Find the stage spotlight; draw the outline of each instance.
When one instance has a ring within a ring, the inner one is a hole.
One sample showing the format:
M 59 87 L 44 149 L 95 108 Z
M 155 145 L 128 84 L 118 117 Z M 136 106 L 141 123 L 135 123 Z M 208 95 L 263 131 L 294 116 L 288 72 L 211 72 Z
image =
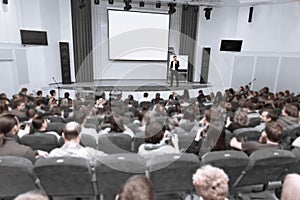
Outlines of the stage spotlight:
M 175 13 L 176 11 L 176 7 L 175 9 L 176 3 L 169 3 L 168 6 L 169 6 L 169 10 L 168 13 L 171 14 Z
M 140 1 L 139 5 L 140 7 L 144 7 L 145 6 L 145 2 L 144 1 Z
M 156 8 L 161 8 L 161 2 L 156 2 Z
M 81 9 L 86 6 L 86 4 L 84 0 L 81 0 L 79 4 L 79 8 Z
M 109 5 L 110 4 L 114 4 L 114 0 L 108 0 Z
M 124 8 L 125 11 L 129 11 L 132 7 L 130 4 L 131 0 L 124 0 L 125 5 Z
M 94 2 L 97 6 L 98 5 L 100 4 L 100 0 L 94 0 Z
M 205 18 L 206 20 L 210 20 L 211 14 L 211 12 L 213 8 L 212 8 L 206 7 L 208 8 L 204 8 L 205 14 Z

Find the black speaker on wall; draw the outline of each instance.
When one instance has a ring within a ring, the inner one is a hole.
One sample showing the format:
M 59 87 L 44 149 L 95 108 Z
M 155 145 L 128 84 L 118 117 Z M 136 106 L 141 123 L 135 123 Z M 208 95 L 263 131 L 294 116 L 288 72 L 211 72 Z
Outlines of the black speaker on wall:
M 251 23 L 252 22 L 253 10 L 255 8 L 251 7 L 250 8 L 249 10 L 248 23 Z
M 8 0 L 3 0 L 3 4 L 8 4 Z
M 203 47 L 202 56 L 201 70 L 200 79 L 200 83 L 203 84 L 207 84 L 208 78 L 209 69 L 210 57 L 211 48 L 209 47 L 205 47 L 204 49 Z
M 225 51 L 240 52 L 242 47 L 243 40 L 221 40 L 220 52 L 221 51 Z
M 67 42 L 59 42 L 60 51 L 61 65 L 62 83 L 63 84 L 71 84 L 71 80 L 70 63 L 69 45 L 69 43 Z

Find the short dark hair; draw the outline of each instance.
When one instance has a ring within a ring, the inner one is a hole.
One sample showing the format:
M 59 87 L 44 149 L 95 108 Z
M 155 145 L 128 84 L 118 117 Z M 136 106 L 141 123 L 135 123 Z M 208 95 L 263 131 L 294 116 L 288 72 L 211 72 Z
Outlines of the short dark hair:
M 39 92 L 38 90 L 36 94 L 39 95 L 37 96 L 42 95 L 42 91 L 40 89 Z
M 55 90 L 50 90 L 50 95 L 52 96 L 57 92 Z
M 149 94 L 146 92 L 142 95 L 146 98 L 147 98 Z
M 1 145 L 5 142 L 5 138 L 6 134 L 10 133 L 10 131 L 15 127 L 13 126 L 18 125 L 18 120 L 15 115 L 11 114 L 7 113 L 9 114 L 6 114 L 0 115 L 0 145 Z
M 296 117 L 296 119 L 299 115 L 298 107 L 292 104 L 287 104 L 284 106 L 284 110 L 287 115 L 292 117 Z
M 266 123 L 265 131 L 267 135 L 267 138 L 272 142 L 279 142 L 281 138 L 283 131 L 283 127 L 277 122 L 275 121 L 271 121 Z
M 32 118 L 35 117 L 35 116 L 37 113 L 36 109 L 32 108 L 31 108 L 26 111 L 26 115 L 28 118 Z
M 45 118 L 43 117 L 37 116 L 39 117 L 34 118 L 32 121 L 32 125 L 34 129 L 39 130 L 42 126 L 45 121 Z
M 160 142 L 164 136 L 165 128 L 161 123 L 155 121 L 150 123 L 146 126 L 145 136 L 146 134 L 145 142 L 148 143 L 156 144 Z

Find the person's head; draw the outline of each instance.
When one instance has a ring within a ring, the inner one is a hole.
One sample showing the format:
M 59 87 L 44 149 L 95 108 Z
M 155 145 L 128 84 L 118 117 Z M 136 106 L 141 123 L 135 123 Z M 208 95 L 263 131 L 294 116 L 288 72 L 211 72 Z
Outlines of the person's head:
M 191 108 L 189 108 L 185 110 L 183 116 L 183 118 L 191 122 L 194 122 L 196 118 L 196 115 L 193 109 Z
M 125 129 L 123 119 L 121 115 L 109 113 L 104 116 L 104 120 L 102 120 L 106 123 L 109 123 L 110 124 L 111 132 L 123 132 Z
M 50 114 L 53 115 L 61 116 L 62 112 L 61 114 L 61 110 L 59 106 L 53 106 L 50 111 Z
M 277 119 L 277 117 L 275 111 L 271 109 L 264 109 L 261 114 L 260 117 L 262 121 L 266 123 L 267 122 L 272 121 L 276 121 Z
M 35 130 L 43 131 L 47 129 L 47 122 L 45 118 L 43 117 L 37 116 L 39 117 L 35 117 L 32 121 L 32 125 Z
M 224 200 L 226 197 L 228 193 L 228 181 L 229 181 L 228 177 L 225 172 L 221 169 L 207 165 L 205 165 L 198 169 L 194 175 L 193 176 L 193 184 L 196 190 L 197 194 L 203 198 L 203 200 Z
M 175 61 L 177 60 L 177 56 L 175 54 L 173 57 L 174 62 Z
M 239 109 L 235 112 L 234 117 L 234 122 L 235 122 L 241 125 L 242 126 L 247 126 L 249 123 L 248 115 L 247 112 L 242 110 L 243 109 Z
M 38 91 L 37 91 L 36 95 L 39 97 L 43 96 L 42 95 L 42 91 L 40 90 Z
M 203 90 L 199 90 L 198 93 L 199 95 L 203 95 Z
M 68 98 L 67 99 L 70 97 L 70 93 L 69 92 L 65 92 L 64 94 L 64 98 Z
M 25 107 L 26 109 L 26 104 L 24 100 L 18 100 L 17 103 L 17 108 L 16 109 L 20 111 L 24 111 Z
M 9 111 L 8 106 L 5 102 L 1 101 L 0 102 L 0 114 L 8 113 Z
M 18 133 L 19 129 L 19 122 L 17 118 L 12 114 L 2 114 L 4 115 L 0 115 L 0 145 L 2 145 L 5 141 L 5 136 L 9 134 L 14 134 L 14 135 Z
M 140 175 L 135 175 L 126 180 L 125 184 L 122 186 L 117 196 L 116 195 L 116 200 L 154 200 L 154 191 L 153 186 L 151 182 L 146 176 Z
M 284 200 L 293 200 L 300 199 L 300 175 L 298 174 L 289 174 L 285 177 L 282 189 L 281 198 L 279 199 Z
M 13 199 L 16 200 L 49 200 L 49 199 L 45 193 L 43 191 L 39 190 L 31 190 L 33 191 L 29 191 L 25 193 L 19 195 L 15 198 Z
M 50 94 L 52 97 L 56 96 L 56 91 L 54 90 L 50 90 Z
M 79 123 L 75 122 L 70 122 L 66 124 L 63 132 L 62 135 L 65 141 L 65 142 L 74 141 L 79 144 L 80 143 L 80 139 L 81 125 Z
M 155 122 L 150 123 L 146 126 L 145 135 L 146 136 L 145 141 L 146 143 L 150 143 L 154 144 L 161 143 L 159 142 L 163 139 L 165 131 L 165 127 L 160 123 L 155 121 Z
M 283 132 L 283 128 L 278 122 L 274 121 L 271 121 L 266 123 L 265 132 L 269 141 L 277 143 L 279 143 L 280 140 Z
M 23 88 L 22 87 L 21 92 L 22 95 L 26 95 L 28 90 L 27 88 Z
M 210 123 L 211 119 L 211 110 L 205 110 L 204 114 L 204 118 L 206 123 Z
M 144 98 L 148 98 L 148 94 L 149 95 L 146 91 L 143 95 Z
M 37 113 L 36 109 L 32 108 L 28 109 L 26 112 L 26 116 L 30 119 L 34 119 L 32 118 L 37 117 Z
M 285 116 L 289 116 L 293 117 L 298 118 L 299 114 L 298 107 L 292 104 L 286 104 L 283 109 L 282 111 L 282 115 Z

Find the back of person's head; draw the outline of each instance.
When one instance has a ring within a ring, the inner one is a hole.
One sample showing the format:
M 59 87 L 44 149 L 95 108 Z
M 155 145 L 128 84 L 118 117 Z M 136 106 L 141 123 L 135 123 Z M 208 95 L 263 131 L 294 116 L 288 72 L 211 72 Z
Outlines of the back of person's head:
M 299 116 L 299 112 L 297 106 L 296 106 L 292 104 L 286 104 L 284 107 L 284 112 L 289 116 L 297 118 Z
M 53 96 L 57 93 L 56 92 L 55 90 L 50 90 L 50 95 Z
M 36 109 L 31 108 L 26 111 L 26 116 L 31 119 L 35 117 L 36 117 L 37 113 Z
M 146 176 L 140 175 L 135 175 L 126 180 L 125 184 L 122 186 L 117 196 L 116 195 L 116 200 L 154 200 L 154 191 L 153 186 L 151 182 Z
M 144 98 L 147 98 L 149 95 L 146 91 L 143 95 Z
M 296 200 L 300 199 L 300 175 L 298 174 L 289 174 L 285 177 L 283 186 L 281 196 L 281 200 Z
M 0 104 L 0 114 L 8 113 L 9 111 L 8 106 L 5 102 L 1 101 Z
M 234 117 L 234 122 L 235 122 L 243 126 L 247 126 L 249 123 L 248 115 L 247 112 L 242 110 L 243 109 L 239 109 L 235 112 Z
M 272 142 L 279 142 L 281 138 L 283 132 L 283 128 L 278 122 L 274 121 L 269 121 L 271 122 L 267 122 L 265 127 L 265 131 L 268 139 Z
M 2 145 L 5 141 L 5 136 L 10 133 L 11 133 L 14 128 L 16 128 L 18 132 L 18 123 L 19 123 L 17 118 L 12 114 L 4 114 L 0 116 L 0 145 Z
M 229 181 L 228 177 L 225 172 L 221 169 L 207 165 L 205 165 L 198 169 L 194 175 L 193 176 L 193 184 L 196 190 L 197 194 L 203 198 L 203 200 L 224 200 L 226 197 L 228 193 L 228 181 Z
M 35 130 L 37 130 L 41 129 L 42 125 L 45 123 L 45 118 L 43 117 L 37 116 L 39 117 L 35 117 L 32 121 L 32 125 Z
M 31 190 L 33 191 L 29 191 L 25 193 L 19 195 L 13 200 L 49 200 L 49 199 L 46 194 L 42 191 L 38 190 Z
M 41 96 L 42 95 L 42 91 L 40 90 L 39 91 L 38 90 L 36 94 L 38 95 L 36 96 Z
M 65 92 L 64 94 L 64 98 L 69 98 L 70 94 L 69 92 Z
M 61 110 L 59 106 L 53 106 L 50 111 L 51 116 L 52 115 L 56 115 L 61 116 Z
M 160 142 L 164 136 L 165 128 L 161 123 L 154 121 L 156 122 L 149 123 L 146 127 L 145 136 L 146 134 L 145 142 L 148 143 L 156 144 Z
M 81 130 L 81 125 L 79 123 L 75 122 L 70 122 L 66 124 L 64 129 L 63 134 L 64 139 L 68 141 L 78 138 L 80 134 Z
M 196 115 L 193 109 L 191 107 L 189 108 L 184 111 L 183 118 L 190 121 L 191 122 L 195 121 L 196 117 Z

